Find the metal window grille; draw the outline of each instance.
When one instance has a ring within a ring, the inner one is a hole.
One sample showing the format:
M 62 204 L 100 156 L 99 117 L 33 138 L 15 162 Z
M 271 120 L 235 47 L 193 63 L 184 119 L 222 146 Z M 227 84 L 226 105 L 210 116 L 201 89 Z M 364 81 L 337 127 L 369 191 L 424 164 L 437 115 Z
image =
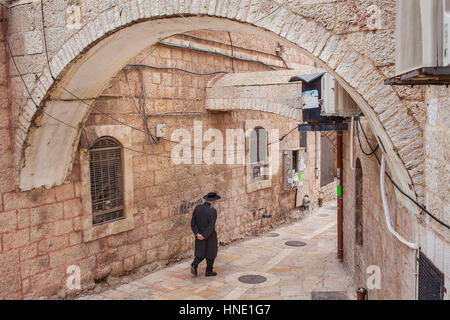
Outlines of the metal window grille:
M 421 251 L 419 254 L 419 270 L 418 293 L 418 300 L 443 300 L 444 292 L 444 276 Z
M 99 139 L 90 150 L 90 177 L 92 208 L 92 221 L 94 225 L 110 222 L 124 218 L 123 193 L 122 160 L 122 149 L 119 143 L 108 137 Z

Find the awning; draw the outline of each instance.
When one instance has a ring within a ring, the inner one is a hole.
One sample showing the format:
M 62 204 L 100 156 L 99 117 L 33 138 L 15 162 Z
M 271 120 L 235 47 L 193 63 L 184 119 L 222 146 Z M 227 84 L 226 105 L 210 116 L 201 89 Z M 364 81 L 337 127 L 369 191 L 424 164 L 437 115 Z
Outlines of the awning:
M 304 82 L 309 83 L 323 76 L 325 72 L 320 72 L 322 73 L 318 73 L 302 75 L 294 76 L 290 78 L 289 82 L 302 81 Z

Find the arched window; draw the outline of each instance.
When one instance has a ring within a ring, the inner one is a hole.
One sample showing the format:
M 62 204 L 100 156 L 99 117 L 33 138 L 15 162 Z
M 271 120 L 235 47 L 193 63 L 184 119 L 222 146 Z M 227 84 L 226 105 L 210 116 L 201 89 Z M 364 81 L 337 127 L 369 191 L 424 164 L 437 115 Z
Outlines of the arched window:
M 110 137 L 102 137 L 96 141 L 89 151 L 90 183 L 91 191 L 92 213 L 92 223 L 95 225 L 118 220 L 124 218 L 123 184 L 122 153 L 122 146 L 114 139 Z
M 267 158 L 267 130 L 261 127 L 257 127 L 251 131 L 250 136 L 250 163 L 257 163 L 266 162 Z
M 363 173 L 361 165 L 360 159 L 357 159 L 355 169 L 355 240 L 356 244 L 362 246 L 363 244 L 363 224 L 364 226 L 363 219 Z

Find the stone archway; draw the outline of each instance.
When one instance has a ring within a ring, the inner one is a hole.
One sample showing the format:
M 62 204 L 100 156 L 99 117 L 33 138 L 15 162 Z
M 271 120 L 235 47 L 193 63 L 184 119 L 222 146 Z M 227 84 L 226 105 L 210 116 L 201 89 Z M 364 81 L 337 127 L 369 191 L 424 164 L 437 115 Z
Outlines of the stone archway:
M 372 130 L 382 145 L 395 179 L 404 190 L 414 197 L 422 197 L 423 189 L 418 178 L 413 190 L 412 173 L 422 172 L 423 153 L 422 134 L 394 89 L 384 85 L 384 75 L 369 57 L 361 53 L 344 39 L 343 35 L 332 31 L 318 19 L 299 9 L 286 8 L 275 1 L 238 0 L 234 1 L 207 1 L 201 0 L 171 1 L 132 0 L 119 5 L 111 6 L 90 19 L 61 46 L 51 58 L 50 68 L 44 64 L 37 83 L 31 94 L 39 109 L 29 100 L 18 119 L 19 128 L 15 132 L 16 163 L 20 166 L 19 186 L 22 191 L 44 186 L 48 188 L 62 183 L 70 171 L 83 124 L 90 112 L 90 104 L 97 96 L 107 81 L 133 57 L 145 48 L 164 38 L 174 34 L 202 28 L 237 30 L 246 30 L 275 37 L 282 43 L 288 42 L 295 45 L 335 77 L 359 105 L 369 122 Z M 408 201 L 402 201 L 411 210 L 415 210 Z M 61 120 L 67 124 L 55 121 L 48 114 Z

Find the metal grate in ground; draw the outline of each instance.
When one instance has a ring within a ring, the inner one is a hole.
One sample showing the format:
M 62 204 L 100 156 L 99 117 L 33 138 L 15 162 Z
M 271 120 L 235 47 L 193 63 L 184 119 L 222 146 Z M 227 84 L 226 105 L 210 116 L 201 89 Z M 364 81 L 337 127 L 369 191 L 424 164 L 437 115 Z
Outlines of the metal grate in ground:
M 238 278 L 239 281 L 243 283 L 250 284 L 259 284 L 264 282 L 268 279 L 266 277 L 259 275 L 243 275 Z
M 294 241 L 289 241 L 285 242 L 285 245 L 290 246 L 297 247 L 301 247 L 306 246 L 306 243 L 302 241 L 298 241 L 292 240 Z
M 264 236 L 269 237 L 277 237 L 280 235 L 277 233 L 268 233 Z

